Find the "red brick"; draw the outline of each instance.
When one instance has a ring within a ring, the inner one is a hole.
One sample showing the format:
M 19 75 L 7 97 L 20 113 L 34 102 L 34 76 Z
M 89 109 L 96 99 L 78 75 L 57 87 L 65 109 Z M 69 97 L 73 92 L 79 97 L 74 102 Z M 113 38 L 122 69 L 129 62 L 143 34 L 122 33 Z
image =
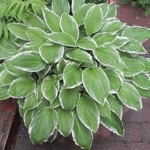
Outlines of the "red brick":
M 142 123 L 143 133 L 143 140 L 147 142 L 150 142 L 150 123 Z

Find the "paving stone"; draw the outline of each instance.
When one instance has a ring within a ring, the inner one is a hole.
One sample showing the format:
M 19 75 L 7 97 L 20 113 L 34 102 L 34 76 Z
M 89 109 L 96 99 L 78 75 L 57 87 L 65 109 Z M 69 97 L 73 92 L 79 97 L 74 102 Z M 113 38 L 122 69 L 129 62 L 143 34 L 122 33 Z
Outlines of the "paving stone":
M 129 143 L 127 146 L 126 150 L 150 150 L 150 144 L 148 143 Z
M 143 133 L 143 140 L 149 142 L 150 142 L 150 123 L 142 123 Z
M 145 106 L 147 105 L 145 104 L 142 109 L 143 110 L 136 112 L 138 111 L 131 110 L 128 112 L 125 119 L 126 119 L 126 122 L 137 122 L 141 123 L 146 122 L 150 122 L 150 106 L 149 105 Z
M 91 150 L 125 150 L 126 145 L 122 142 L 104 142 L 102 143 L 97 141 L 97 143 L 94 143 L 92 146 Z
M 124 127 L 125 129 L 125 133 L 124 137 L 120 137 L 120 136 L 114 134 L 115 141 L 119 141 L 130 142 L 140 142 L 142 140 L 143 136 L 143 131 L 140 124 L 136 123 L 125 123 Z

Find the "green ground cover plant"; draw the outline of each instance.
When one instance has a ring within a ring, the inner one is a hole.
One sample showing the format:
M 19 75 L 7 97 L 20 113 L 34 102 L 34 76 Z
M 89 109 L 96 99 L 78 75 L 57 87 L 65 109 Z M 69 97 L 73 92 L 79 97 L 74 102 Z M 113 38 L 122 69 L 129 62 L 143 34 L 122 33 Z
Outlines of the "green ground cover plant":
M 102 124 L 111 131 L 121 136 L 125 135 L 122 121 L 122 107 L 124 106 L 137 111 L 142 109 L 142 97 L 150 97 L 150 81 L 149 77 L 150 69 L 150 59 L 140 56 L 147 53 L 142 44 L 143 42 L 150 38 L 150 29 L 137 26 L 129 26 L 117 19 L 116 16 L 117 10 L 115 5 L 106 3 L 101 4 L 87 3 L 83 0 L 73 0 L 71 5 L 65 0 L 54 0 L 50 9 L 46 7 L 42 8 L 42 15 L 32 14 L 26 23 L 9 23 L 7 26 L 11 33 L 10 39 L 11 43 L 5 39 L 1 40 L 1 44 L 8 49 L 0 49 L 0 58 L 3 62 L 0 66 L 0 99 L 4 100 L 10 97 L 16 98 L 18 102 L 20 114 L 23 118 L 25 124 L 28 129 L 31 140 L 33 144 L 40 144 L 44 142 L 52 142 L 57 136 L 58 132 L 65 137 L 71 135 L 75 143 L 84 149 L 90 149 L 93 139 L 93 135 L 98 129 L 100 124 Z
M 150 0 L 122 0 L 124 4 L 125 3 L 131 3 L 132 6 L 137 7 L 141 7 L 143 9 L 146 16 L 150 15 Z

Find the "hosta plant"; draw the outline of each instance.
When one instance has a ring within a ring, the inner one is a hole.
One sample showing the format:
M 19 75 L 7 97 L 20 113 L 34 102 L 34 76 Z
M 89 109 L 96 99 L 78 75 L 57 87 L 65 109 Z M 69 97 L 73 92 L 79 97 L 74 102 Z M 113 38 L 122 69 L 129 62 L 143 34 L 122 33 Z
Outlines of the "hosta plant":
M 13 49 L 8 48 L 7 55 L 2 58 L 3 62 L 0 67 L 0 99 L 7 99 L 10 97 L 16 98 L 18 102 L 20 114 L 23 118 L 25 124 L 29 129 L 29 134 L 33 144 L 40 144 L 47 141 L 52 142 L 57 136 L 58 132 L 65 137 L 71 135 L 75 143 L 84 149 L 89 149 L 92 143 L 93 135 L 98 129 L 100 124 L 102 124 L 111 131 L 122 136 L 124 135 L 124 130 L 122 122 L 122 106 L 128 107 L 134 110 L 141 110 L 142 106 L 142 102 L 141 98 L 146 97 L 150 97 L 150 81 L 149 77 L 150 67 L 150 62 L 149 58 L 145 58 L 140 54 L 147 54 L 141 43 L 150 38 L 150 29 L 136 26 L 129 26 L 122 22 L 116 18 L 116 5 L 104 3 L 99 5 L 92 3 L 85 4 L 84 0 L 73 0 L 70 6 L 67 0 L 53 0 L 51 10 L 45 7 L 42 11 L 43 15 L 41 16 L 34 15 L 34 19 L 28 20 L 27 24 L 15 23 L 8 24 L 8 28 L 15 37 L 14 40 L 15 45 Z M 7 41 L 2 41 L 7 45 Z

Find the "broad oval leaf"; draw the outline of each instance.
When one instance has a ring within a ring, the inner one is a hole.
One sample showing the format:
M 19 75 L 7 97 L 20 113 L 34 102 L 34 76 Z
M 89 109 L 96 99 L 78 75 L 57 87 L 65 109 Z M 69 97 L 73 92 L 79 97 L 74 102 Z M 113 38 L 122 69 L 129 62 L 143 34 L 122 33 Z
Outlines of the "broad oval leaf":
M 43 11 L 44 21 L 45 19 L 46 24 L 50 30 L 50 31 L 55 32 L 60 32 L 60 25 L 59 27 L 60 17 L 56 14 L 54 13 L 56 12 L 54 12 L 49 9 L 45 7 L 42 11 Z
M 96 34 L 93 38 L 96 42 L 98 47 L 101 46 L 103 46 L 113 43 L 113 42 L 116 38 L 116 35 L 113 35 L 109 33 L 100 33 Z
M 32 41 L 35 43 L 37 43 L 37 45 L 41 45 L 40 46 L 46 42 L 47 40 L 46 34 L 42 29 L 35 27 L 28 27 L 26 31 L 27 37 Z
M 45 62 L 49 64 L 52 64 L 58 62 L 63 56 L 64 52 L 64 48 L 63 46 L 55 45 L 44 45 L 40 47 L 40 52 L 39 50 L 40 55 Z
M 110 84 L 110 92 L 112 93 L 116 93 L 120 90 L 121 86 L 122 88 L 123 80 L 120 74 L 117 72 L 111 69 L 105 69 L 104 71 L 106 74 L 109 80 Z
M 97 107 L 101 116 L 108 118 L 111 118 L 111 112 L 110 107 L 108 102 L 107 101 L 103 104 L 105 105 L 102 105 L 98 103 L 96 103 L 97 105 Z
M 0 100 L 5 100 L 9 98 L 10 97 L 8 93 L 7 94 L 9 87 L 10 86 L 4 85 L 0 85 Z
M 73 51 L 66 54 L 66 55 L 68 58 L 83 62 L 92 62 L 92 56 L 88 53 L 87 52 L 80 49 L 77 49 L 73 50 Z
M 114 40 L 112 44 L 115 48 L 119 48 L 123 46 L 129 42 L 129 38 L 118 36 L 117 36 L 115 40 L 115 42 Z
M 84 37 L 78 41 L 77 42 L 77 46 L 82 49 L 89 50 L 91 50 L 96 49 L 97 45 L 93 38 L 88 37 Z
M 123 66 L 122 61 L 118 52 L 118 51 L 111 47 L 100 47 L 96 49 L 93 51 L 93 53 L 94 55 L 97 60 L 105 66 L 113 67 L 119 69 L 122 64 Z
M 65 67 L 64 71 L 64 75 L 63 79 L 65 88 L 73 88 L 80 85 L 82 82 L 82 70 L 74 63 L 70 63 Z
M 74 112 L 74 124 L 73 128 L 72 135 L 74 142 L 82 148 L 85 149 L 90 149 L 91 145 L 92 145 L 93 137 L 92 132 L 83 125 L 79 119 L 77 114 Z
M 88 129 L 94 132 L 96 132 L 98 129 L 100 121 L 100 115 L 97 107 L 93 99 L 88 96 L 84 95 L 78 100 L 77 107 L 77 113 L 80 120 Z
M 122 68 L 122 70 L 124 74 L 125 77 L 131 77 L 136 75 L 144 71 L 145 67 L 145 65 L 139 61 L 135 60 L 136 59 L 132 59 L 125 57 L 123 58 L 122 59 L 126 66 L 125 68 Z
M 150 88 L 150 80 L 149 76 L 141 73 L 142 74 L 139 74 L 133 77 L 133 78 L 132 82 L 137 86 L 143 89 L 149 90 Z
M 13 34 L 18 38 L 22 39 L 23 40 L 27 40 L 28 41 L 29 40 L 26 34 L 26 31 L 28 26 L 25 25 L 20 23 L 11 23 L 7 25 L 8 28 L 12 34 Z
M 122 36 L 124 36 L 130 38 L 134 40 L 136 40 L 141 43 L 145 41 L 149 38 L 150 38 L 150 30 L 148 28 L 142 27 L 138 26 L 140 27 L 136 26 L 129 26 L 122 32 Z
M 79 98 L 79 88 L 75 87 L 77 88 L 69 89 L 65 89 L 63 86 L 60 91 L 59 98 L 60 103 L 62 108 L 66 109 L 67 110 L 73 110 L 75 107 Z
M 32 94 L 28 97 L 26 98 L 24 104 L 23 109 L 26 110 L 30 110 L 36 108 L 41 102 L 38 101 L 36 97 L 35 93 Z
M 59 89 L 58 83 L 55 83 L 51 77 L 48 76 L 44 78 L 41 86 L 41 90 L 44 97 L 45 98 L 49 101 L 50 101 L 51 104 L 56 98 L 58 93 L 58 87 Z
M 108 95 L 110 88 L 110 84 L 108 79 L 106 75 L 103 70 L 97 67 L 92 67 L 84 70 L 82 75 L 83 85 L 88 93 L 94 100 L 103 105 L 105 101 L 105 99 Z
M 118 135 L 123 136 L 124 134 L 124 130 L 123 125 L 121 121 L 117 115 L 115 113 L 111 112 L 111 118 L 108 118 L 101 116 L 101 123 L 109 130 L 117 134 Z
M 72 111 L 65 110 L 60 108 L 58 111 L 58 119 L 59 117 L 58 122 L 58 129 L 61 134 L 65 137 L 69 136 L 69 135 L 71 132 L 73 127 L 74 121 L 73 115 Z
M 55 110 L 49 108 L 45 108 L 43 109 L 36 114 L 36 115 L 33 119 L 29 127 L 29 131 L 30 137 L 32 141 L 33 144 L 40 144 L 47 141 L 50 136 L 53 135 L 55 129 L 56 129 L 58 122 L 58 116 Z
M 113 18 L 116 17 L 117 13 L 117 5 L 116 7 L 115 3 L 110 4 L 108 6 L 109 8 L 107 14 L 106 13 L 105 19 L 109 18 Z
M 137 89 L 139 93 L 142 98 L 150 98 L 150 90 L 146 90 L 138 87 L 135 88 Z
M 89 36 L 94 33 L 98 31 L 101 27 L 103 18 L 102 9 L 101 11 L 100 7 L 95 5 L 96 6 L 91 7 L 87 12 L 85 17 L 84 24 L 86 31 L 87 35 Z
M 142 106 L 141 98 L 139 93 L 134 86 L 126 82 L 124 82 L 122 87 L 120 91 L 117 93 L 119 94 L 117 94 L 122 103 L 126 106 L 132 109 L 137 111 L 140 110 L 141 110 Z
M 121 51 L 128 52 L 126 53 L 140 54 L 146 54 L 147 52 L 143 46 L 142 45 L 142 44 L 134 40 L 130 40 L 129 42 L 120 48 L 118 49 Z
M 45 31 L 47 30 L 47 27 L 43 20 L 38 16 L 35 14 L 31 14 L 30 17 L 28 17 L 26 21 L 29 26 L 33 27 L 37 27 Z
M 76 42 L 78 40 L 79 36 L 79 30 L 78 25 L 73 17 L 67 14 L 68 13 L 63 13 L 60 20 L 60 27 L 62 31 L 63 32 L 67 33 L 72 36 L 75 40 Z
M 17 78 L 15 77 L 9 73 L 5 68 L 0 74 L 0 84 L 5 85 L 10 85 L 13 81 L 14 80 Z
M 53 42 L 59 44 L 66 46 L 70 46 L 75 47 L 76 43 L 74 38 L 70 35 L 66 33 L 59 32 L 56 32 L 52 33 L 48 35 L 48 39 Z
M 13 81 L 10 86 L 8 90 L 8 94 L 13 97 L 18 98 L 20 98 L 28 96 L 35 90 L 35 83 L 33 79 L 29 76 L 23 76 L 25 77 L 20 77 Z
M 122 106 L 121 105 L 113 95 L 109 95 L 107 98 L 108 104 L 109 102 L 110 110 L 113 111 L 121 120 L 122 118 L 122 113 L 123 115 Z
M 41 70 L 45 67 L 45 63 L 42 59 L 38 53 L 34 52 L 30 51 L 32 52 L 21 52 L 11 59 L 9 63 L 19 69 L 23 71 L 32 72 L 37 72 Z
M 102 11 L 103 15 L 104 19 L 107 14 L 109 9 L 109 5 L 106 3 L 102 3 L 99 5 Z
M 70 6 L 68 0 L 60 0 L 62 1 L 58 0 L 53 0 L 52 3 L 52 10 L 59 16 L 61 16 L 64 12 L 69 14 L 70 10 Z
M 110 22 L 105 23 L 102 29 L 102 32 L 106 32 L 107 34 L 107 32 L 113 34 L 117 33 L 118 31 L 122 29 L 125 25 L 125 23 L 119 21 L 119 20 L 115 20 Z
M 84 24 L 84 20 L 87 12 L 93 5 L 94 7 L 94 4 L 90 3 L 82 5 L 75 11 L 75 13 L 73 15 L 73 16 L 75 19 L 79 26 Z
M 85 4 L 85 0 L 72 0 L 72 8 L 71 6 L 72 10 L 71 8 L 73 15 L 77 9 L 84 4 Z

